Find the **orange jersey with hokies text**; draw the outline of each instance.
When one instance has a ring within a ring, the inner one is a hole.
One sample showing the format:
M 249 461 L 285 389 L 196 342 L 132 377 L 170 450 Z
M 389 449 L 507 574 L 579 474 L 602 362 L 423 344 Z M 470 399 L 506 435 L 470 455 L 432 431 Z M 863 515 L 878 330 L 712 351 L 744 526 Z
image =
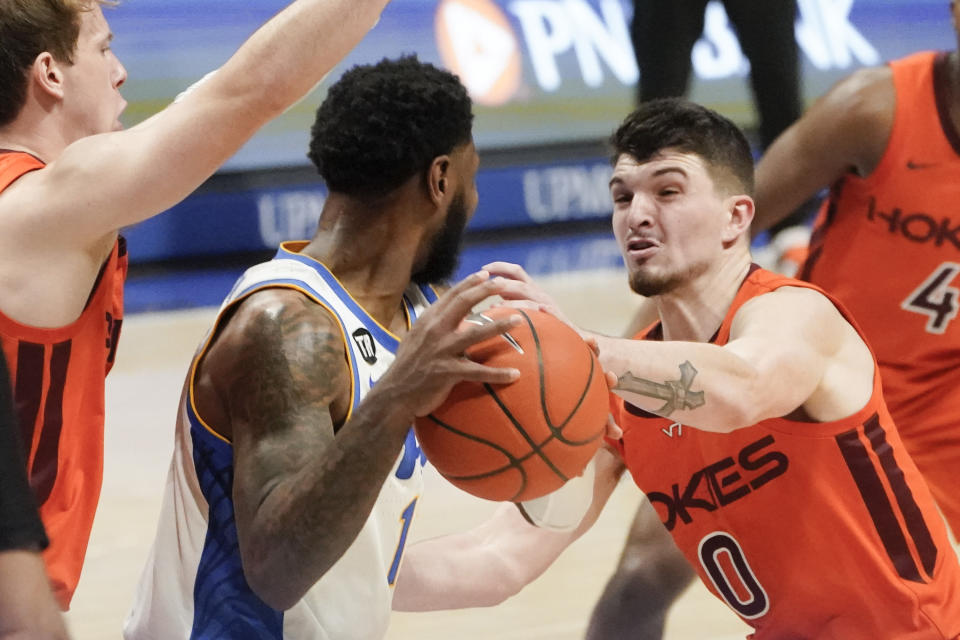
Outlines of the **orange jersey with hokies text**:
M 927 51 L 890 63 L 896 96 L 894 120 L 886 150 L 875 170 L 866 179 L 850 174 L 836 183 L 820 212 L 811 241 L 810 254 L 799 276 L 836 296 L 858 322 L 875 353 L 881 369 L 886 401 L 906 446 L 956 535 L 960 535 L 960 400 L 956 392 L 960 385 L 960 236 L 960 136 L 950 120 L 947 56 Z
M 799 422 L 777 417 L 728 433 L 705 432 L 649 413 L 615 396 L 614 413 L 625 433 L 615 444 L 639 487 L 644 491 L 673 537 L 708 588 L 753 627 L 756 640 L 913 640 L 952 639 L 960 636 L 960 566 L 926 486 L 906 452 L 882 399 L 880 376 L 875 367 L 873 396 L 860 411 L 842 420 L 823 423 Z M 754 267 L 743 283 L 713 342 L 726 345 L 735 313 L 746 301 L 784 286 L 815 287 Z M 641 333 L 636 339 L 659 339 L 659 324 Z
M 0 313 L 0 343 L 10 366 L 16 410 L 26 449 L 28 474 L 51 545 L 43 555 L 54 591 L 61 606 L 67 608 L 79 579 L 101 487 L 103 466 L 104 387 L 105 377 L 112 364 L 122 321 L 123 285 L 127 269 L 125 244 L 121 236 L 103 266 L 83 312 L 74 323 L 58 328 L 40 328 L 24 325 Z M 26 172 L 44 168 L 43 163 L 29 154 L 16 152 L 0 152 L 0 192 Z

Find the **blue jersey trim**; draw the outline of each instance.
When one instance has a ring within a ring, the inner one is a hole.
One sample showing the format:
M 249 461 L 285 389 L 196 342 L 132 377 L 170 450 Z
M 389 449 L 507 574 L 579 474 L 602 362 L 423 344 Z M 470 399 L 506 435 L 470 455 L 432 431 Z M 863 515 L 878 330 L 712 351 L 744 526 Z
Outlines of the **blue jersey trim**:
M 380 343 L 391 352 L 396 352 L 399 345 L 398 339 L 387 331 L 358 304 L 330 271 L 321 263 L 311 258 L 287 250 L 281 247 L 274 259 L 288 259 L 297 261 L 310 267 L 317 273 L 354 315 L 358 317 L 361 321 Z
M 420 284 L 419 288 L 421 292 L 424 296 L 427 301 L 430 305 L 434 304 L 438 299 L 438 297 L 435 291 L 431 285 L 425 284 Z
M 347 326 L 339 313 L 327 302 L 323 296 L 307 283 L 298 279 L 283 279 L 279 278 L 262 281 L 250 286 L 242 291 L 237 297 L 239 299 L 251 292 L 277 285 L 287 285 L 301 289 L 322 303 L 322 306 L 335 315 L 340 325 L 341 330 L 345 330 Z M 354 386 L 353 401 L 353 409 L 358 406 L 360 398 L 360 390 L 359 367 L 351 365 Z M 350 349 L 349 345 L 345 343 L 345 348 Z M 349 339 L 344 334 L 344 340 Z M 365 326 L 371 327 L 364 322 Z M 365 320 L 365 316 L 360 319 Z
M 190 640 L 213 640 L 225 638 L 248 638 L 258 640 L 283 640 L 283 612 L 272 609 L 257 596 L 248 585 L 242 567 L 232 498 L 233 480 L 233 449 L 229 444 L 211 434 L 203 425 L 190 406 L 187 410 L 193 446 L 193 462 L 201 490 L 209 506 L 207 530 L 193 591 L 194 611 Z

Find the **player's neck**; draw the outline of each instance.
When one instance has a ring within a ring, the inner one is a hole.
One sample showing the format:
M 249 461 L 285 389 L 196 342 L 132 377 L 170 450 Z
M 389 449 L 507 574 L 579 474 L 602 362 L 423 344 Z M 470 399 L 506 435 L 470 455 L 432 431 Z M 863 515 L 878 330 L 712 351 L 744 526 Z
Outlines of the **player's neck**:
M 47 163 L 53 162 L 63 151 L 68 146 L 69 142 L 53 124 L 49 118 L 35 118 L 30 111 L 24 110 L 14 121 L 4 127 L 0 127 L 0 149 L 4 149 L 27 152 Z
M 410 282 L 417 238 L 403 222 L 403 217 L 394 215 L 389 211 L 357 211 L 355 202 L 332 193 L 324 207 L 319 230 L 302 252 L 323 263 L 362 307 L 383 326 L 390 328 L 397 320 L 403 294 Z
M 722 261 L 717 268 L 711 269 L 668 293 L 655 297 L 663 330 L 664 339 L 706 342 L 710 340 L 722 323 L 750 267 L 750 257 L 747 251 L 738 251 Z

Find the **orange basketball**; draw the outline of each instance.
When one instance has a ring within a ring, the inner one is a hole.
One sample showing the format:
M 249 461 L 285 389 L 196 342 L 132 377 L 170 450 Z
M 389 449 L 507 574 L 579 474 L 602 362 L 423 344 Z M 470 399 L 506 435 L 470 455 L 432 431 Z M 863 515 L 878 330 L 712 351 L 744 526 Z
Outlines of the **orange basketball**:
M 473 360 L 494 367 L 514 367 L 522 373 L 513 384 L 497 385 L 463 382 L 455 385 L 445 403 L 429 415 L 415 420 L 416 435 L 428 460 L 453 484 L 478 497 L 500 501 L 523 501 L 548 494 L 581 473 L 601 443 L 609 410 L 608 389 L 601 366 L 590 348 L 573 329 L 546 312 L 497 307 L 469 317 L 466 322 L 482 322 L 512 314 L 523 315 L 525 322 L 506 333 L 473 345 L 465 354 Z

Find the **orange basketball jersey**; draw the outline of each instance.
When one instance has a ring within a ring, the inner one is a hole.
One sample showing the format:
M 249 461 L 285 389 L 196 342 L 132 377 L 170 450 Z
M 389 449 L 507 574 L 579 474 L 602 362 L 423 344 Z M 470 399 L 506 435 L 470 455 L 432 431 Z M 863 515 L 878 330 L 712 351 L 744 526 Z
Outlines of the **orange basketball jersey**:
M 0 313 L 0 343 L 11 369 L 15 404 L 27 454 L 28 475 L 51 543 L 44 556 L 55 593 L 61 606 L 67 608 L 78 581 L 100 492 L 103 463 L 104 379 L 112 364 L 122 320 L 123 284 L 128 266 L 123 238 L 119 239 L 104 265 L 82 315 L 71 324 L 60 328 L 44 329 L 23 325 Z M 0 152 L 0 191 L 24 174 L 43 167 L 43 163 L 29 154 L 14 152 Z
M 947 54 L 919 53 L 890 64 L 897 97 L 891 136 L 881 162 L 867 179 L 850 174 L 836 183 L 821 211 L 811 241 L 811 253 L 799 277 L 816 284 L 837 297 L 859 323 L 881 366 L 886 401 L 910 452 L 956 534 L 960 535 L 960 430 L 960 326 L 960 207 L 960 135 L 949 119 Z
M 862 410 L 842 420 L 826 423 L 796 422 L 777 417 L 725 434 L 702 431 L 648 413 L 615 397 L 614 412 L 625 433 L 616 444 L 633 476 L 707 587 L 756 629 L 755 639 L 879 640 L 925 640 L 960 637 L 960 567 L 927 488 L 907 454 L 882 399 L 879 374 L 875 370 L 873 396 Z M 783 286 L 811 286 L 754 267 L 742 285 L 713 342 L 726 344 L 735 312 L 748 300 Z M 658 339 L 658 324 L 639 335 L 637 339 Z

